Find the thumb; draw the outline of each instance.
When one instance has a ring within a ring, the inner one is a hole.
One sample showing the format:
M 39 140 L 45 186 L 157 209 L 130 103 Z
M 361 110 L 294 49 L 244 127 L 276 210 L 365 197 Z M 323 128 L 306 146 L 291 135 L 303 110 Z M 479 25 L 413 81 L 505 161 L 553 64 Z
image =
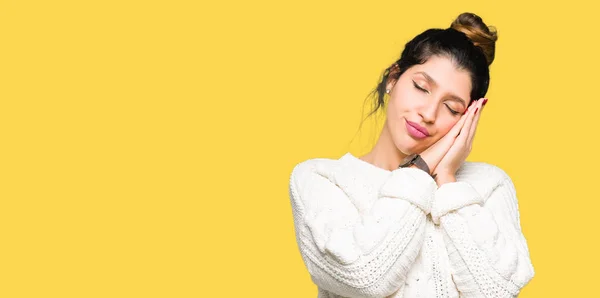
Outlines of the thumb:
M 461 117 L 461 118 L 452 128 L 445 137 L 456 138 L 460 133 L 466 121 L 467 116 L 466 114 Z

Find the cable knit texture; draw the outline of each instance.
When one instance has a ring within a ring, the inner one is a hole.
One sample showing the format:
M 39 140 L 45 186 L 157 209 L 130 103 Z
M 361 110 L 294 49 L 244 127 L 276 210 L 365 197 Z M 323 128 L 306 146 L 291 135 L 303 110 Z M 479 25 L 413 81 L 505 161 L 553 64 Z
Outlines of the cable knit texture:
M 389 171 L 366 162 L 348 152 L 339 159 L 315 158 L 301 162 L 294 167 L 290 176 L 289 190 L 296 238 L 301 256 L 311 278 L 318 287 L 317 298 L 362 297 L 516 297 L 520 290 L 535 276 L 527 244 L 521 229 L 515 188 L 509 176 L 497 166 L 480 162 L 465 162 L 456 174 L 456 182 L 447 183 L 438 188 L 434 180 L 424 171 L 414 168 L 402 168 Z

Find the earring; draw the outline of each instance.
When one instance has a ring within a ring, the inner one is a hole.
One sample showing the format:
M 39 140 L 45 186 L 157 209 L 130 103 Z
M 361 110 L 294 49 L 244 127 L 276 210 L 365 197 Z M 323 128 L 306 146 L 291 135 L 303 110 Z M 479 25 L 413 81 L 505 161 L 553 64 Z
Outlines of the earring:
M 386 89 L 386 93 L 389 94 L 390 93 L 390 89 Z

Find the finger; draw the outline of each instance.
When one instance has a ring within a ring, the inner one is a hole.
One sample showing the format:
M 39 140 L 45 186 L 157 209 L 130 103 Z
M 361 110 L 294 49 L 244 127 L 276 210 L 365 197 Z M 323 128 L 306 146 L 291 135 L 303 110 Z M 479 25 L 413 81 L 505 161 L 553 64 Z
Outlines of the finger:
M 457 132 L 453 135 L 457 136 L 459 135 L 469 115 L 470 112 L 471 114 L 476 107 L 477 101 L 473 100 L 469 105 L 459 121 L 455 126 L 451 132 Z
M 458 136 L 459 135 L 466 120 L 469 112 L 468 110 L 459 120 L 453 127 L 449 133 L 447 134 L 449 135 L 453 137 L 453 138 Z
M 484 108 L 483 101 L 482 101 L 480 105 L 480 106 L 479 110 L 475 116 L 474 121 L 470 130 L 469 136 L 467 142 L 467 144 L 472 144 L 474 137 L 474 136 L 476 132 L 483 108 Z
M 480 100 L 477 100 L 470 108 L 467 114 L 466 113 L 467 118 L 465 119 L 465 123 L 460 133 L 460 135 L 457 140 L 459 140 L 465 144 L 469 136 L 470 130 L 472 126 L 473 121 L 476 114 L 474 113 L 478 113 L 480 108 Z
M 461 118 L 457 124 L 454 128 L 457 128 L 458 130 L 455 135 L 457 137 L 460 135 L 463 130 L 464 124 L 467 120 L 468 118 L 473 112 L 476 108 L 477 101 L 473 100 L 469 105 L 463 116 Z

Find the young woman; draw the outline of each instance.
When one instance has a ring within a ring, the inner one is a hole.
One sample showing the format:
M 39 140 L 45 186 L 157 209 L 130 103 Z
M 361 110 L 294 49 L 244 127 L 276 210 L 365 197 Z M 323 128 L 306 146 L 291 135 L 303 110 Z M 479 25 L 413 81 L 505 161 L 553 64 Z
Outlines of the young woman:
M 316 158 L 303 161 L 295 166 L 290 177 L 290 193 L 296 237 L 301 255 L 320 297 L 514 297 L 535 276 L 526 240 L 521 230 L 516 192 L 511 178 L 500 167 L 480 162 L 467 162 L 477 126 L 487 100 L 485 96 L 489 83 L 489 66 L 493 60 L 497 34 L 495 28 L 489 27 L 475 14 L 463 13 L 446 29 L 428 29 L 406 44 L 399 60 L 386 69 L 375 91 L 376 99 L 373 112 L 385 107 L 386 121 L 376 144 L 369 154 L 359 157 L 348 152 L 338 159 Z

